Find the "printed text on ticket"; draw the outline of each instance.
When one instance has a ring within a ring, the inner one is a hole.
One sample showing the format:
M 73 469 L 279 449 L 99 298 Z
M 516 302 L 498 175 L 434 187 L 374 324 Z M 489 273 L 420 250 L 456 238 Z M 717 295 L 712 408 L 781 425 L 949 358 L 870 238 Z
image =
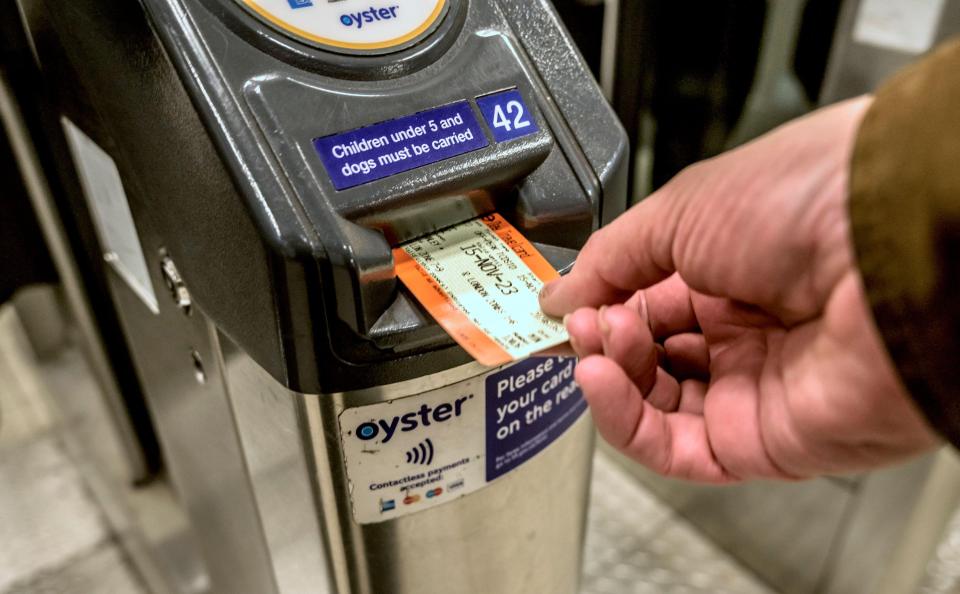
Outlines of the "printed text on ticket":
M 523 358 L 531 354 L 566 342 L 569 336 L 560 322 L 545 315 L 540 309 L 538 295 L 544 283 L 558 277 L 557 273 L 528 240 L 498 214 L 491 214 L 432 234 L 394 249 L 397 275 L 442 327 L 467 351 L 481 363 L 492 366 Z

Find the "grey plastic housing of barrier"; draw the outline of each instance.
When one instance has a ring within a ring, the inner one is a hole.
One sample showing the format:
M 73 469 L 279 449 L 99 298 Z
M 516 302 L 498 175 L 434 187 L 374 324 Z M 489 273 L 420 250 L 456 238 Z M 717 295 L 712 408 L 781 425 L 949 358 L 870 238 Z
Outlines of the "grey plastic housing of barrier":
M 84 84 L 99 109 L 124 180 L 137 180 L 129 193 L 135 210 L 151 218 L 184 279 L 196 306 L 259 364 L 286 387 L 303 393 L 330 393 L 392 383 L 446 369 L 470 360 L 397 283 L 390 249 L 402 242 L 496 209 L 541 247 L 557 268 L 568 267 L 590 233 L 625 209 L 626 136 L 548 2 L 542 0 L 452 1 L 442 24 L 424 41 L 396 53 L 371 56 L 334 54 L 303 44 L 260 22 L 233 0 L 141 0 L 163 48 L 131 48 L 131 40 L 145 39 L 117 2 L 115 22 L 98 22 L 100 42 L 71 61 L 84 65 Z M 334 189 L 312 144 L 313 139 L 511 88 L 520 89 L 539 128 L 539 132 L 341 191 Z M 123 92 L 129 100 L 114 103 L 109 96 Z M 82 38 L 70 50 L 83 53 Z M 68 8 L 52 19 L 70 18 Z

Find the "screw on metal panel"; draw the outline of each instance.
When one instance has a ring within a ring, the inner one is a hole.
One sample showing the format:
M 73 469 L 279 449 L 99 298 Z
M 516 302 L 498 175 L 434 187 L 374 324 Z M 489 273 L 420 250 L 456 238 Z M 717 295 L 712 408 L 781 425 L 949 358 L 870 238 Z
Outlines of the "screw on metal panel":
M 191 351 L 191 357 L 194 370 L 194 377 L 199 384 L 205 384 L 207 379 L 202 359 L 199 353 L 195 349 Z
M 171 257 L 162 251 L 161 269 L 163 280 L 177 307 L 187 315 L 191 314 L 192 301 L 190 295 L 176 266 Z

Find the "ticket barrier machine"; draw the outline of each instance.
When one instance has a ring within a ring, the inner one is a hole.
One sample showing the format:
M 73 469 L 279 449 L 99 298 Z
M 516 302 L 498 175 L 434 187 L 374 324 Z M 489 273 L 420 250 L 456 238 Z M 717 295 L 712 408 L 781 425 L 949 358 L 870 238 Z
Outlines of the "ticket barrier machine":
M 546 0 L 140 0 L 18 1 L 18 10 L 41 78 L 37 89 L 59 118 L 59 130 L 46 129 L 47 140 L 66 146 L 80 198 L 69 208 L 90 211 L 114 303 L 160 441 L 166 470 L 184 509 L 213 591 L 236 593 L 576 592 L 578 581 L 594 434 L 568 359 L 532 359 L 494 370 L 471 361 L 396 281 L 391 248 L 439 229 L 496 211 L 524 233 L 559 270 L 568 267 L 590 232 L 625 209 L 625 135 Z M 557 396 L 558 404 L 531 422 L 523 403 Z

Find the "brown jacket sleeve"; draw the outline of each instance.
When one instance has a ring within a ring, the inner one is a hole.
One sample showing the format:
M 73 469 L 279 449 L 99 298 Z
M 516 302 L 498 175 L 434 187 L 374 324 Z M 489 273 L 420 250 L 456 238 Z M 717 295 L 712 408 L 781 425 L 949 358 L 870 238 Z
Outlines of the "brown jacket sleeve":
M 956 445 L 960 445 L 960 42 L 947 44 L 927 59 L 895 76 L 879 92 L 860 129 L 852 161 L 850 210 L 855 249 L 875 320 L 906 386 L 935 429 Z

